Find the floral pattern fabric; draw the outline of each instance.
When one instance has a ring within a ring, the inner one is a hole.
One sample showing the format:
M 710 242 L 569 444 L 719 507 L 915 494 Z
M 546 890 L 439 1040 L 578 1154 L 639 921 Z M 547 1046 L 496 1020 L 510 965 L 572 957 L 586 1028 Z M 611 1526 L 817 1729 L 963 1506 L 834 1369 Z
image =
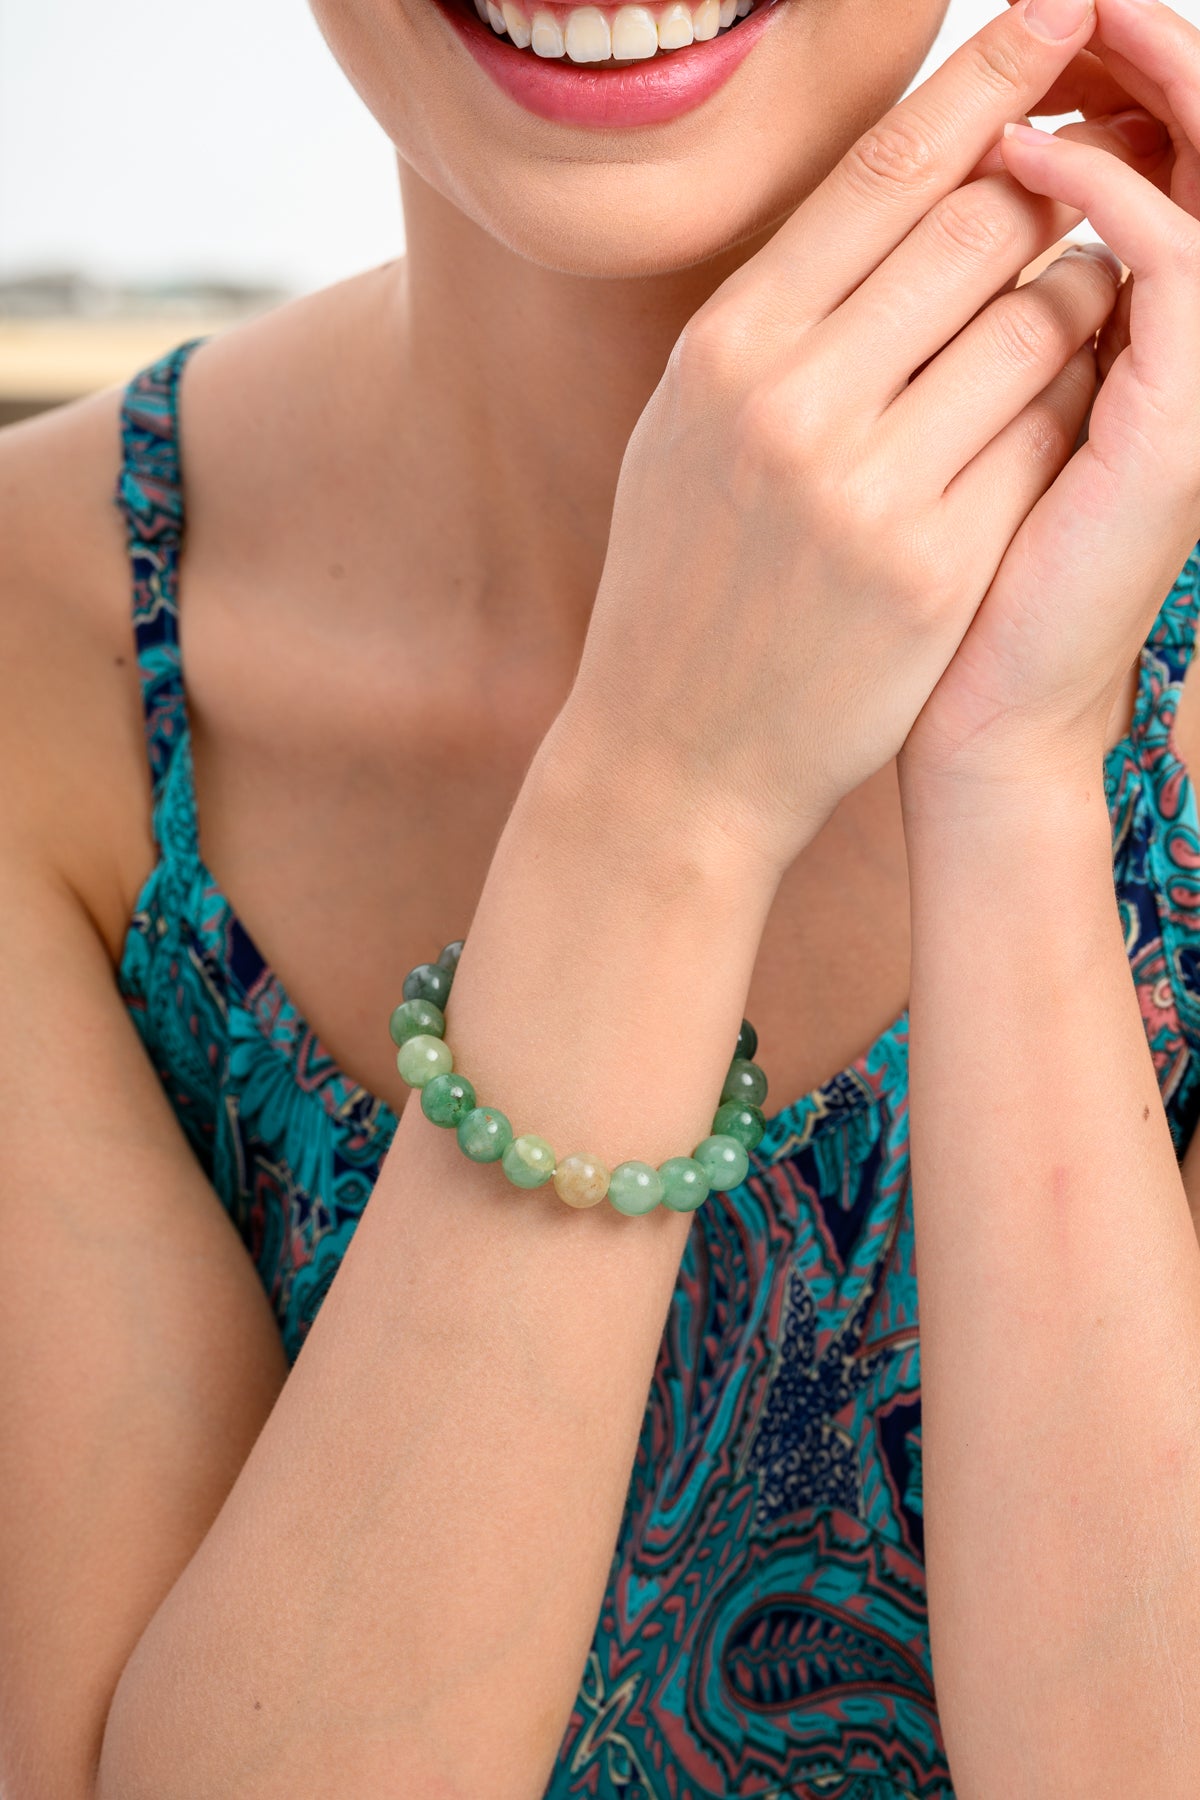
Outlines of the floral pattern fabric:
M 954 1800 L 932 1681 L 923 1559 L 919 1334 L 908 1145 L 907 1012 L 845 1070 L 772 1116 L 745 1181 L 695 1214 L 664 1329 L 606 1594 L 546 1800 Z M 347 1078 L 291 1003 L 204 863 L 199 847 L 178 623 L 178 575 L 185 522 L 176 419 L 186 344 L 132 382 L 123 409 L 124 464 L 117 499 L 127 522 L 158 859 L 137 900 L 117 974 L 119 989 L 183 1129 L 252 1257 L 294 1362 L 360 1218 L 397 1122 L 393 1110 Z M 1182 1156 L 1200 1108 L 1200 826 L 1193 786 L 1171 733 L 1200 607 L 1200 544 L 1165 600 L 1143 650 L 1133 726 L 1105 760 L 1116 891 L 1134 980 L 1176 1149 Z

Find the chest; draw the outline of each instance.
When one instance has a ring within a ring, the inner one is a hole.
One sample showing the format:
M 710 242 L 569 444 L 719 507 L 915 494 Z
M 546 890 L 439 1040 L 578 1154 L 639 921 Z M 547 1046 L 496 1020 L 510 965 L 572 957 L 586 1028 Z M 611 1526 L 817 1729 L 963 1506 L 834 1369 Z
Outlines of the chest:
M 347 1075 L 400 1110 L 410 1095 L 396 1071 L 385 1021 L 409 969 L 467 931 L 501 832 L 534 751 L 565 697 L 570 680 L 532 667 L 496 680 L 416 654 L 389 667 L 346 644 L 265 643 L 229 631 L 221 610 L 190 591 L 184 651 L 202 856 L 223 894 L 292 1002 Z M 767 1110 L 772 1113 L 842 1070 L 894 1020 L 907 1003 L 909 980 L 908 883 L 896 768 L 890 764 L 846 798 L 783 879 L 770 914 L 746 1002 L 770 1082 Z M 1125 729 L 1133 697 L 1132 677 L 1113 722 L 1113 739 Z

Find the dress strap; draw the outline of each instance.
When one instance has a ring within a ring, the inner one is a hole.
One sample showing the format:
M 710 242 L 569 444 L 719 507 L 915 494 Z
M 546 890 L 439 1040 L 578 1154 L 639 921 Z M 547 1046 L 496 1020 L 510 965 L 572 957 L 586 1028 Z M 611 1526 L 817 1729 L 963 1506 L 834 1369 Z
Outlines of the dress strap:
M 1180 689 L 1194 653 L 1200 620 L 1200 543 L 1196 544 L 1163 602 L 1146 639 L 1141 655 L 1133 736 L 1140 740 L 1153 731 L 1154 722 L 1167 706 L 1172 718 Z
M 135 376 L 126 389 L 121 412 L 122 461 L 115 502 L 125 519 L 133 585 L 133 625 L 153 790 L 156 801 L 177 744 L 186 737 L 186 715 L 178 630 L 178 567 L 184 524 L 178 409 L 179 380 L 190 355 L 203 338 L 181 344 Z

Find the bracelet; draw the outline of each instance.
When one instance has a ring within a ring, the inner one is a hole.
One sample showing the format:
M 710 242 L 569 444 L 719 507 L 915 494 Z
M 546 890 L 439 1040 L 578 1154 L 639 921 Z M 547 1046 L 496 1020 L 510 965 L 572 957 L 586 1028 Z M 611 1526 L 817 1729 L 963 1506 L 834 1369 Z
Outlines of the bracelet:
M 764 1135 L 767 1078 L 754 1059 L 759 1041 L 754 1027 L 744 1018 L 709 1135 L 689 1155 L 669 1158 L 657 1167 L 631 1159 L 610 1170 L 594 1156 L 578 1152 L 558 1161 L 549 1142 L 533 1134 L 514 1135 L 509 1118 L 495 1107 L 479 1104 L 472 1083 L 454 1070 L 454 1055 L 445 1040 L 445 1010 L 464 940 L 445 945 L 436 962 L 416 965 L 403 981 L 403 999 L 390 1015 L 389 1032 L 397 1047 L 398 1072 L 409 1086 L 420 1089 L 422 1110 L 434 1125 L 455 1129 L 459 1148 L 475 1163 L 500 1162 L 509 1181 L 522 1190 L 540 1187 L 552 1180 L 561 1199 L 575 1209 L 585 1209 L 607 1198 L 618 1212 L 634 1217 L 647 1214 L 660 1204 L 677 1212 L 694 1212 L 713 1190 L 725 1191 L 738 1185 L 748 1174 L 749 1155 Z

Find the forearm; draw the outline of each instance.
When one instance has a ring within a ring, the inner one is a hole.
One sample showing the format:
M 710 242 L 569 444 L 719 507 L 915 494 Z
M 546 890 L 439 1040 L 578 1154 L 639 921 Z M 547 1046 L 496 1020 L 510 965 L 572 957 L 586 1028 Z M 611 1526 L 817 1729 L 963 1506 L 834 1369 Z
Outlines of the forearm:
M 571 1711 L 610 1566 L 656 1355 L 691 1216 L 661 1210 L 639 1219 L 567 1208 L 551 1188 L 519 1193 L 496 1168 L 471 1165 L 412 1095 L 351 1248 L 270 1419 L 213 1527 L 127 1665 L 109 1721 L 99 1789 L 102 1800 L 395 1796 L 530 1800 L 541 1795 Z M 631 796 L 540 755 L 506 825 L 469 933 L 447 1014 L 447 1038 L 480 1097 L 566 1153 L 589 1149 L 608 1163 L 685 1154 L 706 1134 L 734 1044 L 774 883 L 690 835 L 653 781 Z M 380 1030 L 395 996 L 380 994 Z
M 1200 1256 L 1128 966 L 1113 892 L 1110 826 L 1098 767 L 1094 779 L 1034 784 L 955 810 L 932 794 L 904 791 L 912 889 L 911 1090 L 912 1179 L 920 1292 L 925 1513 L 935 1678 L 952 1770 L 960 1800 L 1114 1800 L 1135 1794 L 1182 1800 L 1200 1788 Z

